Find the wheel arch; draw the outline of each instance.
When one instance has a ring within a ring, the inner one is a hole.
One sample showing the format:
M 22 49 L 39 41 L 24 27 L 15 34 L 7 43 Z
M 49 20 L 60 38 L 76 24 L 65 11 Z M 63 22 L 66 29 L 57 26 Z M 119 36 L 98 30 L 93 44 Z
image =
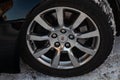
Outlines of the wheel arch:
M 38 6 L 44 4 L 45 1 L 48 1 L 46 0 L 42 0 L 29 11 L 31 12 L 28 12 L 27 16 L 26 14 L 26 18 L 29 17 L 29 14 L 32 13 L 33 10 Z

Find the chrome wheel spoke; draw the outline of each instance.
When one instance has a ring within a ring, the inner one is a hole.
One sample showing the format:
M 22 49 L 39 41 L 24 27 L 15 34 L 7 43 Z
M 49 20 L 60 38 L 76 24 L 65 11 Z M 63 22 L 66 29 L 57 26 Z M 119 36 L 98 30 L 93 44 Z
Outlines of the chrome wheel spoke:
M 52 62 L 52 67 L 57 68 L 59 64 L 60 60 L 60 51 L 57 51 L 57 53 L 54 58 Z
M 49 48 L 45 48 L 41 50 L 36 51 L 34 54 L 33 54 L 35 58 L 38 58 L 48 52 L 51 48 L 52 47 L 47 47 Z
M 58 23 L 60 27 L 63 27 L 64 25 L 64 19 L 63 16 L 64 18 L 63 12 L 63 8 L 61 7 L 57 7 L 56 10 Z
M 80 65 L 77 59 L 74 55 L 73 52 L 69 51 L 68 50 L 68 54 L 71 61 L 74 67 L 78 67 Z
M 87 17 L 84 13 L 81 12 L 81 13 L 72 26 L 72 29 L 76 29 Z
M 34 21 L 38 23 L 40 25 L 45 29 L 49 31 L 53 31 L 55 29 L 53 28 L 46 23 L 48 22 L 45 22 L 39 15 L 35 17 Z
M 91 55 L 92 56 L 97 52 L 94 50 L 83 46 L 78 43 L 75 45 L 75 47 L 84 52 L 87 54 Z
M 78 38 L 82 38 L 80 39 L 85 38 L 89 38 L 98 37 L 99 36 L 99 32 L 100 31 L 96 30 L 91 32 L 81 34 L 78 36 L 76 37 Z
M 32 35 L 28 35 L 28 40 L 38 41 L 42 41 L 49 40 L 49 37 L 47 36 L 42 36 Z

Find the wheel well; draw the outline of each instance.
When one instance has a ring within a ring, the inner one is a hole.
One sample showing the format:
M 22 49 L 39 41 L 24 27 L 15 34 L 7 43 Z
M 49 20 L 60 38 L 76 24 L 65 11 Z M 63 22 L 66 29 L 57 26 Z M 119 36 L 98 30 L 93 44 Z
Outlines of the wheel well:
M 114 15 L 116 27 L 117 34 L 115 35 L 120 36 L 120 23 L 119 25 L 120 19 L 120 13 L 119 15 L 120 11 L 120 2 L 119 4 L 118 0 L 106 0 L 109 2 L 110 6 L 112 9 Z

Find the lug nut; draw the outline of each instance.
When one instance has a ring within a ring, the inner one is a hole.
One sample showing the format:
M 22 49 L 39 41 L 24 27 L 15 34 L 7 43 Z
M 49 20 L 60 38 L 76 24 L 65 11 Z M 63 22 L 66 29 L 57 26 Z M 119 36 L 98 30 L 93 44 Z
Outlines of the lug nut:
M 55 33 L 53 33 L 51 37 L 53 38 L 57 38 L 57 34 Z
M 65 29 L 61 29 L 60 32 L 62 33 L 66 33 L 66 30 Z
M 68 41 L 66 44 L 65 42 L 65 47 L 68 48 L 72 47 L 71 46 L 71 45 Z
M 69 35 L 69 39 L 73 39 L 72 40 L 75 38 L 74 35 L 70 34 L 72 35 Z
M 59 47 L 60 45 L 60 43 L 59 42 L 55 42 L 54 46 L 55 44 L 55 47 Z

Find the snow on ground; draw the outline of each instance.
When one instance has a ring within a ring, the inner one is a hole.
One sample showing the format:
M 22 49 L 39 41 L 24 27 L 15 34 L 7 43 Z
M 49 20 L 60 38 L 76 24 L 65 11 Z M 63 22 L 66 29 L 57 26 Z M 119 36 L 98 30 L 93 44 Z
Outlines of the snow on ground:
M 21 73 L 17 74 L 0 74 L 0 80 L 120 80 L 120 37 L 117 37 L 115 40 L 115 44 L 113 50 L 111 54 L 104 64 L 103 64 L 98 68 L 92 72 L 89 73 L 78 77 L 68 78 L 61 78 L 51 77 L 35 71 L 23 63 L 21 61 Z

